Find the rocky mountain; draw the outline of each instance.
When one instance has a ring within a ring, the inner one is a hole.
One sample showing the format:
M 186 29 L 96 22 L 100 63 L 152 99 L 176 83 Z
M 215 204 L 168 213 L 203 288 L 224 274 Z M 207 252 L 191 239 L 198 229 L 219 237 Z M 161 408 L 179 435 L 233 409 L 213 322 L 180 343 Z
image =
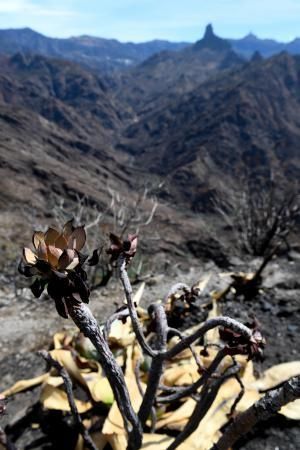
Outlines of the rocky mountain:
M 240 188 L 240 174 L 245 166 L 255 170 L 259 167 L 268 172 L 273 171 L 287 183 L 299 178 L 300 82 L 300 57 L 283 53 L 265 61 L 257 54 L 248 63 L 237 56 L 228 43 L 214 35 L 212 28 L 208 27 L 203 38 L 194 45 L 176 53 L 166 52 L 152 57 L 125 75 L 116 77 L 100 76 L 95 72 L 73 62 L 36 55 L 18 54 L 0 57 L 0 230 L 0 247 L 10 233 L 10 242 L 20 242 L 20 234 L 25 218 L 34 213 L 41 219 L 51 215 L 49 197 L 55 193 L 71 201 L 84 194 L 92 205 L 105 209 L 110 200 L 108 185 L 130 200 L 138 197 L 137 187 L 147 183 L 159 186 L 159 206 L 153 228 L 164 236 L 155 244 L 159 249 L 183 255 L 190 247 L 190 242 L 206 242 L 205 249 L 217 244 L 206 232 L 206 225 L 216 224 L 212 211 L 212 195 L 224 189 L 224 182 L 235 190 Z M 12 228 L 11 223 L 20 224 Z
M 98 70 L 112 70 L 126 67 L 137 64 L 148 58 L 158 52 L 166 50 L 178 50 L 183 48 L 188 44 L 184 43 L 173 43 L 161 40 L 155 40 L 143 43 L 122 43 L 114 39 L 106 39 L 89 36 L 88 35 L 63 39 L 47 37 L 28 28 L 22 29 L 14 29 L 0 30 L 0 48 L 2 53 L 11 55 L 17 52 L 38 54 L 54 58 L 66 59 L 77 62 L 87 67 Z
M 108 39 L 86 35 L 68 38 L 50 38 L 29 28 L 21 29 L 6 29 L 0 30 L 0 43 L 1 53 L 12 55 L 18 52 L 38 54 L 54 58 L 66 59 L 77 62 L 92 69 L 110 71 L 125 68 L 137 65 L 159 52 L 179 51 L 194 44 L 186 42 L 171 42 L 164 40 L 157 40 L 139 43 L 122 43 L 115 39 Z M 221 45 L 225 51 L 228 42 L 234 52 L 244 58 L 250 59 L 255 52 L 259 52 L 266 58 L 278 53 L 286 51 L 292 54 L 300 54 L 300 38 L 296 38 L 292 41 L 285 43 L 270 39 L 262 39 L 251 33 L 240 39 L 223 39 L 215 42 L 219 50 Z M 211 24 L 206 27 L 213 34 Z M 195 47 L 201 48 L 201 40 Z M 211 50 L 214 44 L 212 40 L 210 46 Z
M 26 228 L 27 235 L 26 239 L 30 239 L 30 232 L 35 223 L 46 223 L 53 220 L 52 208 L 55 198 L 65 199 L 66 207 L 74 205 L 78 198 L 87 198 L 88 206 L 105 212 L 112 200 L 111 193 L 113 191 L 122 198 L 128 207 L 136 201 L 145 185 L 158 184 L 159 178 L 132 166 L 128 154 L 117 149 L 122 130 L 133 120 L 131 113 L 113 94 L 110 87 L 102 77 L 71 62 L 50 59 L 39 55 L 24 57 L 23 53 L 10 57 L 0 57 L 0 240 L 0 268 L 5 263 L 6 257 L 19 252 L 18 246 L 24 242 L 23 230 Z M 157 249 L 179 252 L 179 248 L 185 245 L 184 230 L 179 230 L 175 223 L 181 222 L 183 212 L 174 210 L 170 205 L 160 204 L 159 212 L 156 216 L 156 228 L 169 230 L 157 245 Z M 197 231 L 192 221 L 186 220 L 186 229 Z M 147 200 L 142 205 L 149 212 L 153 204 Z M 25 228 L 23 223 L 30 220 Z
M 229 50 L 229 44 L 234 52 L 243 58 L 250 59 L 256 51 L 264 57 L 269 57 L 277 53 L 284 51 L 294 54 L 300 54 L 300 38 L 296 38 L 292 41 L 287 43 L 279 42 L 273 39 L 261 39 L 252 33 L 240 39 L 216 39 L 211 25 L 207 25 L 207 36 L 210 40 L 210 43 L 198 41 L 195 45 L 187 42 L 171 42 L 164 40 L 155 40 L 139 43 L 126 42 L 122 43 L 115 39 L 107 39 L 85 35 L 68 38 L 50 38 L 29 28 L 0 30 L 0 48 L 2 54 L 12 55 L 17 52 L 37 54 L 49 57 L 74 61 L 86 67 L 96 70 L 110 72 L 120 69 L 128 68 L 138 65 L 157 54 L 163 52 L 158 58 L 159 60 L 169 56 L 169 52 L 179 51 L 192 46 L 200 51 L 202 45 L 213 50 Z
M 122 185 L 124 177 L 122 173 L 126 172 L 121 156 L 113 150 L 114 135 L 119 130 L 123 118 L 121 105 L 113 101 L 108 89 L 100 77 L 70 62 L 51 60 L 41 56 L 24 57 L 21 53 L 11 57 L 2 57 L 0 61 L 1 66 L 0 79 L 0 121 L 1 125 L 0 162 L 1 206 L 10 205 L 14 208 L 25 200 L 31 199 L 38 210 L 47 212 L 47 192 L 57 192 L 74 197 L 76 193 L 89 192 L 92 201 L 101 201 L 101 192 L 105 191 L 103 184 L 109 179 L 113 184 L 117 182 Z
M 255 52 L 259 52 L 263 57 L 269 57 L 281 52 L 285 51 L 291 54 L 300 54 L 300 41 L 299 37 L 288 43 L 279 42 L 273 39 L 261 39 L 252 33 L 250 33 L 242 39 L 230 39 L 227 41 L 231 44 L 234 51 L 246 58 L 251 58 Z
M 262 166 L 268 171 L 272 169 L 284 178 L 296 181 L 300 174 L 299 158 L 300 144 L 300 58 L 283 53 L 265 61 L 255 60 L 203 83 L 187 94 L 177 94 L 161 107 L 141 113 L 136 122 L 127 128 L 124 134 L 122 148 L 132 154 L 136 165 L 146 168 L 153 173 L 158 173 L 168 179 L 169 191 L 164 194 L 173 203 L 184 205 L 195 211 L 204 211 L 208 208 L 211 191 L 221 189 L 220 180 L 231 185 L 239 181 L 241 169 L 246 166 L 255 169 Z
M 22 53 L 18 53 L 10 57 L 1 57 L 0 88 L 0 97 L 3 102 L 21 107 L 39 114 L 45 118 L 54 122 L 59 126 L 70 131 L 76 131 L 78 121 L 89 135 L 97 133 L 101 140 L 107 141 L 109 136 L 119 127 L 126 112 L 119 102 L 113 99 L 109 86 L 105 83 L 105 79 L 92 72 L 85 70 L 82 66 L 66 61 L 50 59 L 39 55 L 25 55 Z
M 189 92 L 209 78 L 213 78 L 218 73 L 229 69 L 233 67 L 238 67 L 244 64 L 245 60 L 237 55 L 232 49 L 230 44 L 225 40 L 220 38 L 214 34 L 212 26 L 208 25 L 205 31 L 203 38 L 192 45 L 176 52 L 170 51 L 161 52 L 154 55 L 139 65 L 126 72 L 121 74 L 119 84 L 117 90 L 117 96 L 134 109 L 135 112 L 154 110 L 157 106 L 160 107 L 171 99 L 175 95 L 181 95 Z

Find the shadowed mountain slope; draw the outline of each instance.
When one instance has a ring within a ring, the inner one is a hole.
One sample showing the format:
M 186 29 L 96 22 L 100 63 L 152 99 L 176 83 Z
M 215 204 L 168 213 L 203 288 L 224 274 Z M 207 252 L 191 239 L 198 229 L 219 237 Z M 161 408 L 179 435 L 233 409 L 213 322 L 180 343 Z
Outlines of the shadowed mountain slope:
M 209 81 L 198 81 L 189 89 L 162 92 L 149 108 L 134 111 L 114 90 L 113 83 L 73 63 L 36 56 L 18 54 L 12 57 L 2 57 L 0 75 L 0 198 L 2 235 L 24 208 L 34 208 L 41 217 L 47 217 L 49 206 L 49 195 L 54 192 L 68 199 L 76 199 L 76 195 L 86 195 L 92 204 L 105 208 L 110 200 L 108 185 L 129 199 L 137 197 L 137 186 L 165 181 L 159 192 L 160 203 L 154 226 L 163 236 L 156 245 L 161 249 L 184 254 L 190 240 L 199 240 L 199 220 L 201 224 L 202 241 L 205 229 L 204 222 L 213 224 L 211 215 L 211 196 L 222 188 L 221 181 L 239 189 L 240 171 L 245 165 L 251 168 L 263 167 L 266 172 L 272 170 L 286 180 L 295 180 L 299 177 L 300 93 L 300 58 L 282 54 L 266 61 L 259 58 L 227 70 L 212 70 Z M 209 51 L 205 47 L 200 53 Z M 192 48 L 188 52 L 199 51 Z M 230 49 L 225 56 L 230 57 Z
M 9 176 L 0 178 L 2 183 L 9 183 L 0 190 L 4 196 L 11 196 L 16 199 L 32 198 L 33 192 L 37 189 L 36 195 L 41 194 L 38 201 L 33 203 L 37 206 L 46 201 L 46 191 L 57 191 L 63 194 L 90 192 L 91 199 L 101 199 L 100 192 L 105 190 L 106 181 L 128 185 L 129 180 L 124 163 L 125 158 L 114 150 L 113 142 L 126 112 L 112 97 L 111 93 L 101 78 L 77 65 L 69 62 L 48 59 L 41 56 L 33 56 L 25 58 L 21 53 L 11 57 L 1 57 L 0 83 L 1 167 Z
M 180 95 L 193 90 L 197 86 L 220 71 L 236 66 L 240 66 L 244 63 L 243 59 L 233 52 L 229 43 L 214 34 L 211 25 L 208 25 L 203 38 L 195 44 L 177 52 L 162 52 L 155 55 L 130 71 L 120 75 L 120 83 L 118 93 L 118 97 L 131 106 L 135 111 L 139 113 L 147 110 L 151 110 L 164 103 L 167 99 L 171 99 L 174 94 Z
M 286 177 L 296 180 L 299 175 L 300 127 L 300 58 L 282 54 L 265 61 L 254 61 L 205 83 L 186 95 L 176 95 L 161 107 L 141 115 L 138 121 L 126 129 L 122 148 L 134 155 L 136 164 L 165 176 L 169 179 L 170 197 L 179 204 L 189 204 L 192 209 L 202 208 L 201 203 L 207 201 L 207 192 L 217 187 L 219 179 L 229 180 L 234 184 L 234 176 L 245 163 L 248 167 L 264 166 L 269 171 L 271 167 Z
M 111 191 L 117 193 L 129 207 L 138 198 L 140 191 L 145 185 L 158 184 L 159 177 L 132 166 L 128 160 L 128 154 L 115 148 L 123 128 L 131 118 L 126 109 L 112 94 L 111 90 L 101 78 L 73 63 L 54 60 L 39 56 L 33 56 L 25 59 L 19 54 L 10 58 L 1 57 L 0 84 L 0 243 L 4 255 L 10 245 L 15 246 L 21 244 L 23 238 L 20 233 L 28 219 L 41 223 L 52 217 L 53 195 L 64 198 L 66 207 L 77 201 L 77 197 L 86 197 L 90 206 L 96 205 L 102 211 L 106 211 L 112 200 Z M 189 235 L 194 235 L 198 232 L 194 219 L 186 216 L 185 212 L 174 209 L 171 205 L 160 204 L 155 219 L 155 229 L 164 230 L 164 236 L 155 244 L 157 249 L 181 253 L 186 241 L 185 233 L 189 229 Z M 153 205 L 149 200 L 143 206 L 149 213 Z M 185 227 L 181 229 L 177 228 L 177 223 L 185 221 Z M 29 233 L 32 222 L 27 228 Z

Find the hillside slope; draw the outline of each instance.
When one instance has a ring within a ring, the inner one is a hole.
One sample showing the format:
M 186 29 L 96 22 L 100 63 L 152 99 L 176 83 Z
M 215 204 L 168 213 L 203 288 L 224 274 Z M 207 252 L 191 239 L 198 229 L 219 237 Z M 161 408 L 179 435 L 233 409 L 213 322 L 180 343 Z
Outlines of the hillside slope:
M 141 64 L 127 72 L 120 75 L 119 87 L 117 90 L 117 96 L 130 106 L 138 114 L 160 107 L 175 95 L 181 95 L 191 91 L 196 87 L 208 79 L 214 77 L 217 73 L 225 71 L 233 67 L 238 67 L 244 63 L 244 59 L 235 54 L 227 41 L 216 36 L 213 31 L 211 25 L 207 26 L 204 37 L 193 45 L 176 52 L 167 51 L 155 54 Z
M 161 107 L 140 115 L 139 120 L 127 128 L 121 148 L 134 156 L 136 164 L 169 178 L 171 198 L 178 203 L 187 204 L 194 209 L 201 208 L 201 202 L 206 202 L 207 192 L 217 186 L 218 180 L 227 178 L 234 183 L 234 177 L 244 165 L 253 168 L 263 166 L 268 171 L 272 168 L 286 179 L 296 180 L 300 174 L 299 170 L 300 132 L 300 58 L 282 54 L 265 61 L 254 61 L 205 83 L 186 95 L 175 95 Z

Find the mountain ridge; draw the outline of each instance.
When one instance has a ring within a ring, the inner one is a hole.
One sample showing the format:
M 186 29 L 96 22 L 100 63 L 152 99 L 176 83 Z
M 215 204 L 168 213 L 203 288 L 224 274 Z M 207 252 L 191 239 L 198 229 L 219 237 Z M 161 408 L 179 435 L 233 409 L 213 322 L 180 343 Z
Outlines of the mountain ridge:
M 111 76 L 91 70 L 77 63 L 35 54 L 16 53 L 12 56 L 0 55 L 0 167 L 2 239 L 15 219 L 14 214 L 21 214 L 25 207 L 35 209 L 37 216 L 45 218 L 50 216 L 48 196 L 52 192 L 71 202 L 85 195 L 91 204 L 105 210 L 110 201 L 109 188 L 122 193 L 130 202 L 138 197 L 138 186 L 152 185 L 161 186 L 157 195 L 159 205 L 153 227 L 163 234 L 157 245 L 164 251 L 185 255 L 190 239 L 201 244 L 211 239 L 205 234 L 205 224 L 215 227 L 212 198 L 224 190 L 221 181 L 234 189 L 242 189 L 240 175 L 245 167 L 259 167 L 268 174 L 272 171 L 279 176 L 284 190 L 300 177 L 299 151 L 300 131 L 300 57 L 282 53 L 269 59 L 263 59 L 258 55 L 250 61 L 243 60 L 232 50 L 218 41 L 222 48 L 195 48 L 191 46 L 177 52 L 159 53 L 121 76 Z M 5 224 L 4 219 L 10 214 L 11 219 Z M 204 40 L 215 38 L 209 34 Z
M 94 70 L 110 71 L 116 69 L 125 68 L 133 64 L 137 64 L 151 56 L 151 55 L 160 51 L 169 49 L 178 50 L 188 45 L 184 43 L 172 43 L 168 41 L 160 40 L 155 40 L 143 43 L 122 43 L 115 39 L 108 39 L 90 36 L 82 36 L 67 38 L 50 38 L 29 28 L 15 29 L 0 30 L 0 43 L 1 53 L 12 55 L 18 51 L 28 53 L 38 53 L 46 56 L 72 60 Z
M 187 42 L 174 42 L 158 39 L 146 42 L 137 43 L 129 42 L 121 42 L 116 39 L 109 39 L 85 35 L 62 38 L 48 37 L 29 28 L 0 30 L 0 44 L 1 52 L 10 55 L 17 52 L 34 53 L 39 53 L 45 56 L 72 60 L 94 70 L 110 71 L 123 69 L 140 64 L 152 56 L 162 51 L 177 51 L 188 47 L 202 45 L 201 40 L 195 43 Z M 264 57 L 269 57 L 282 51 L 287 51 L 292 54 L 300 54 L 300 37 L 286 43 L 280 42 L 273 39 L 261 39 L 251 33 L 240 39 L 222 38 L 224 49 L 228 42 L 234 51 L 242 57 L 249 59 L 258 51 Z M 205 29 L 215 36 L 211 23 Z
M 283 53 L 268 60 L 250 62 L 225 74 L 220 74 L 200 85 L 190 93 L 175 96 L 161 107 L 142 115 L 137 122 L 129 126 L 124 135 L 123 148 L 132 154 L 136 160 L 135 164 L 145 166 L 152 172 L 158 171 L 160 175 L 168 177 L 169 183 L 173 188 L 170 199 L 177 204 L 188 205 L 193 210 L 201 207 L 202 202 L 207 208 L 207 192 L 217 189 L 217 180 L 222 178 L 230 184 L 242 167 L 263 167 L 266 171 L 275 170 L 286 183 L 289 178 L 295 181 L 300 175 L 298 160 L 300 148 L 300 103 L 299 88 L 300 58 Z

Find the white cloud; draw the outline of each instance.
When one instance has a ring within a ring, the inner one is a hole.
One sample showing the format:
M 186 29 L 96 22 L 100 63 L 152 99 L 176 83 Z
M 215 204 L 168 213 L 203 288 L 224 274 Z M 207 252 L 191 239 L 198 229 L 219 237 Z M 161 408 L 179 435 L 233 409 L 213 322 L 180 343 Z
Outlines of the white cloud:
M 25 7 L 27 2 L 20 0 L 0 0 L 0 13 L 18 13 L 23 11 Z
M 0 0 L 0 13 L 5 14 L 25 14 L 29 16 L 52 16 L 56 17 L 67 16 L 73 16 L 79 14 L 72 10 L 61 8 L 58 5 L 52 8 L 49 6 L 43 6 L 27 0 Z

